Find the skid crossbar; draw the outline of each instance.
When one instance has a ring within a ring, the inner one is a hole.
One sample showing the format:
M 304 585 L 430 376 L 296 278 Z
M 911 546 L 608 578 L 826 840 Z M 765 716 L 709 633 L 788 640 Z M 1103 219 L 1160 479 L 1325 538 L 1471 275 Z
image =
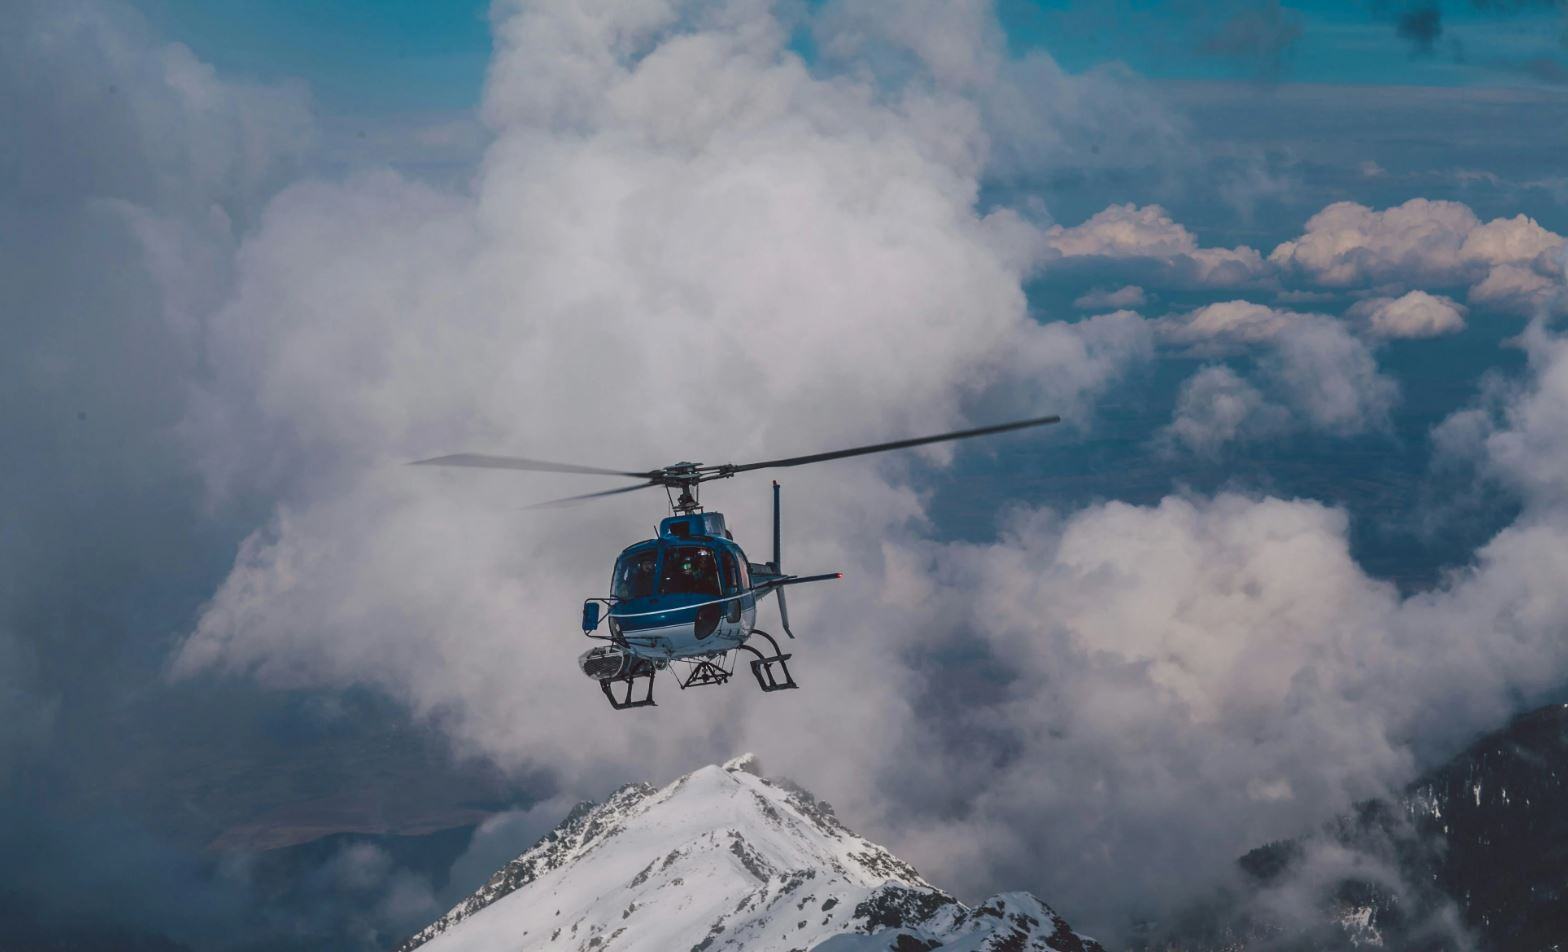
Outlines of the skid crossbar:
M 655 705 L 653 694 L 654 673 L 650 672 L 644 675 L 635 675 L 601 680 L 599 684 L 603 693 L 613 708 L 619 710 Z M 612 685 L 623 684 L 624 690 L 618 699 Z M 639 696 L 637 681 L 646 682 Z

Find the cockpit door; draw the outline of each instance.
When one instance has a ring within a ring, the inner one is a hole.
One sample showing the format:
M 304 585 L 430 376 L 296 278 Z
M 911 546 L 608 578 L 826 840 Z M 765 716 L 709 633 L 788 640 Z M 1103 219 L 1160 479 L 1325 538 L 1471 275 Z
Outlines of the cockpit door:
M 725 619 L 732 623 L 737 623 L 741 620 L 742 606 L 742 597 L 746 590 L 743 586 L 738 561 L 734 553 L 727 548 L 723 550 L 721 559 L 723 568 L 722 575 L 724 592 L 727 597 Z

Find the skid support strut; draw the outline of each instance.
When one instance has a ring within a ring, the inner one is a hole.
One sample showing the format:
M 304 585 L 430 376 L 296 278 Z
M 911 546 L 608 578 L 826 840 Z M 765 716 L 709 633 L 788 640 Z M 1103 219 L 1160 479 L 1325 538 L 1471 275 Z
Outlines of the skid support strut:
M 769 692 L 798 688 L 799 686 L 794 680 L 787 663 L 791 655 L 782 653 L 776 641 L 764 631 L 754 628 L 749 635 L 762 637 L 772 649 L 772 655 L 767 655 L 747 643 L 739 646 L 757 657 L 750 662 L 752 671 L 762 691 Z
M 721 663 L 728 654 L 714 658 L 680 659 L 690 666 L 686 678 L 676 674 L 677 685 L 683 689 L 696 686 L 713 685 L 721 685 L 727 683 L 732 674 L 732 664 Z

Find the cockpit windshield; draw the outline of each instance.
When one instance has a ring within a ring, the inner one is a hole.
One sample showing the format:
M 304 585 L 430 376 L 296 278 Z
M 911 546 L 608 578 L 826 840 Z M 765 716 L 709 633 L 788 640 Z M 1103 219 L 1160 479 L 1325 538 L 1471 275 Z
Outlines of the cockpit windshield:
M 718 562 L 711 548 L 692 546 L 677 546 L 666 549 L 659 587 L 659 594 L 692 594 L 716 596 L 721 594 Z
M 658 549 L 652 548 L 631 554 L 622 558 L 616 567 L 612 595 L 618 599 L 630 599 L 651 596 L 654 592 L 658 554 Z

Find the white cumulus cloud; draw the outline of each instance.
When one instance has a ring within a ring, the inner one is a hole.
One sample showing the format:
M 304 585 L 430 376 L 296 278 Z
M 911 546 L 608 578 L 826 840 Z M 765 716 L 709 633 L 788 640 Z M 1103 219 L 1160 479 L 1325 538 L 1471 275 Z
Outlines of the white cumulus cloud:
M 1265 275 L 1265 263 L 1257 251 L 1244 245 L 1232 248 L 1201 247 L 1196 236 L 1159 205 L 1139 206 L 1130 203 L 1108 206 L 1076 227 L 1052 226 L 1046 233 L 1044 263 L 1077 259 L 1098 259 L 1127 262 L 1153 269 L 1166 282 L 1175 286 L 1231 287 L 1249 284 Z
M 1258 354 L 1256 375 L 1275 401 L 1290 408 L 1292 418 L 1311 428 L 1345 437 L 1386 428 L 1391 408 L 1399 397 L 1396 383 L 1380 371 L 1368 343 L 1353 335 L 1344 323 L 1327 315 L 1283 310 L 1241 299 L 1205 305 L 1186 313 L 1167 316 L 1156 322 L 1160 338 L 1198 353 L 1227 354 L 1254 349 Z M 1192 400 L 1223 383 L 1233 393 L 1229 407 L 1250 406 L 1265 413 L 1258 432 L 1278 431 L 1278 406 L 1240 394 L 1232 383 L 1212 374 L 1205 380 L 1192 382 L 1198 389 L 1180 399 L 1175 420 L 1164 436 L 1179 436 L 1184 431 L 1216 433 L 1213 420 L 1190 422 L 1196 406 Z M 1212 450 L 1217 443 L 1201 440 L 1194 444 Z
M 1291 311 L 1240 299 L 1236 299 L 1204 305 L 1184 314 L 1167 317 L 1160 324 L 1163 337 L 1175 342 L 1194 345 L 1214 344 L 1218 345 L 1259 343 L 1273 341 L 1293 328 L 1315 320 L 1319 315 Z
M 1363 299 L 1351 307 L 1347 316 L 1364 323 L 1368 334 L 1382 338 L 1416 338 L 1431 337 L 1458 332 L 1465 327 L 1466 308 L 1449 298 L 1417 290 L 1409 292 L 1397 298 L 1379 297 Z
M 1203 456 L 1214 457 L 1224 447 L 1236 441 L 1261 438 L 1283 431 L 1292 424 L 1287 408 L 1271 402 L 1255 387 L 1234 370 L 1224 365 L 1212 365 L 1204 368 L 1184 382 L 1178 394 L 1172 421 L 1156 440 L 1167 452 L 1180 448 Z
M 1297 275 L 1326 286 L 1344 288 L 1385 285 L 1471 288 L 1471 302 L 1530 314 L 1552 303 L 1552 291 L 1562 279 L 1557 257 L 1565 240 L 1524 215 L 1484 223 L 1463 203 L 1416 198 L 1381 211 L 1349 201 L 1331 204 L 1308 220 L 1304 234 L 1275 248 L 1267 260 L 1288 275 Z

